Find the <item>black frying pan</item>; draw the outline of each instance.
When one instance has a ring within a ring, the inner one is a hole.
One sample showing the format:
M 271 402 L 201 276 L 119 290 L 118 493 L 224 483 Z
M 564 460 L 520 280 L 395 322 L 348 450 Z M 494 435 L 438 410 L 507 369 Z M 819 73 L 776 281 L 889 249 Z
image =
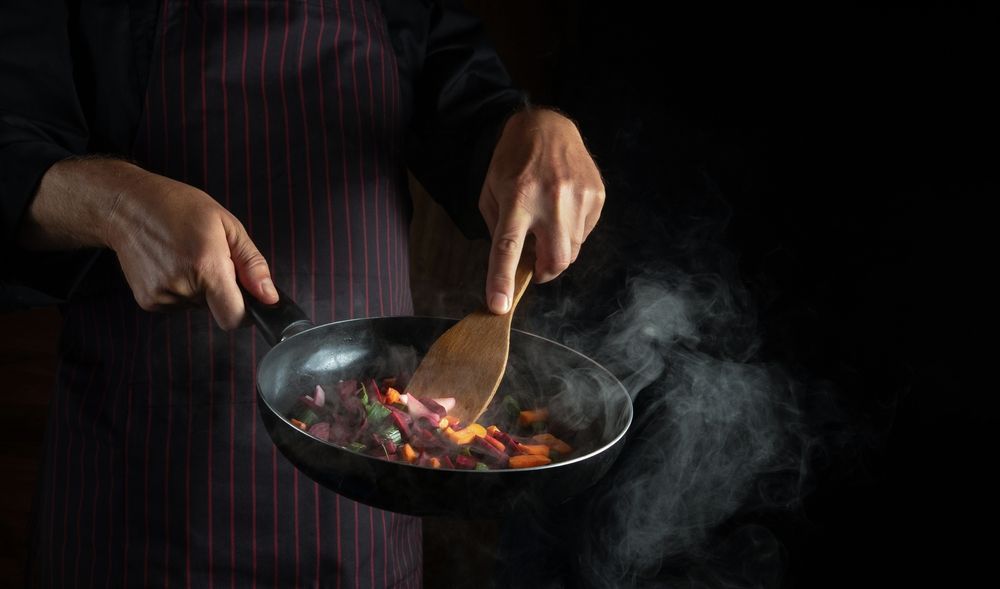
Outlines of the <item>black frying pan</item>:
M 287 421 L 286 416 L 301 395 L 310 394 L 318 383 L 333 391 L 337 381 L 411 374 L 428 347 L 456 320 L 424 317 L 393 317 L 347 320 L 315 327 L 287 294 L 281 293 L 281 302 L 270 307 L 248 299 L 249 314 L 272 347 L 258 367 L 257 386 L 261 416 L 272 439 L 281 452 L 307 476 L 341 495 L 382 509 L 415 515 L 487 516 L 508 513 L 525 500 L 556 503 L 567 500 L 598 481 L 617 457 L 633 415 L 631 401 L 620 381 L 590 358 L 553 341 L 514 329 L 512 334 L 507 372 L 494 400 L 512 395 L 522 407 L 548 406 L 553 417 L 548 430 L 572 445 L 575 452 L 565 461 L 528 469 L 483 471 L 436 469 L 369 457 L 312 437 Z M 491 413 L 489 409 L 480 422 L 489 425 Z M 339 396 L 331 394 L 327 402 L 335 402 Z

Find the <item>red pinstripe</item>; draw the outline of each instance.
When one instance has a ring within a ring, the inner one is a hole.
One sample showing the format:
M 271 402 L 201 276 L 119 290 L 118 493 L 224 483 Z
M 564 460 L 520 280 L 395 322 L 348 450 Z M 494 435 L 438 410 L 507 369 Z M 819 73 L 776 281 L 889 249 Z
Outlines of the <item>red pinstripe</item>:
M 379 243 L 379 204 L 380 182 L 379 157 L 379 141 L 375 121 L 375 103 L 371 65 L 371 52 L 372 32 L 368 18 L 367 4 L 362 2 L 362 11 L 367 41 L 365 59 L 368 84 L 370 110 L 369 111 L 373 141 L 374 164 L 374 219 L 376 254 L 376 274 L 379 286 L 378 290 L 379 310 L 379 315 L 384 315 L 384 308 L 382 295 L 383 283 L 381 268 L 381 259 Z M 366 276 L 367 274 L 367 238 L 366 241 Z M 368 310 L 366 306 L 366 315 Z
M 119 307 L 121 322 L 121 331 L 124 335 L 122 359 L 122 365 L 118 371 L 119 377 L 118 383 L 115 388 L 115 398 L 113 402 L 114 407 L 111 418 L 111 425 L 112 431 L 116 431 L 120 393 L 124 383 L 125 365 L 125 351 L 133 350 L 133 362 L 136 346 L 127 339 L 127 331 L 125 321 L 125 305 L 120 301 Z M 108 547 L 113 546 L 114 531 L 113 516 L 115 512 L 114 505 L 114 487 L 112 486 L 108 494 Z M 109 481 L 115 481 L 114 470 L 114 459 L 115 455 L 114 444 L 110 444 L 108 460 L 109 468 Z M 108 571 L 112 571 L 112 551 L 108 549 Z M 110 587 L 111 575 L 109 574 L 106 580 L 106 587 Z
M 257 542 L 257 473 L 256 464 L 257 416 L 257 400 L 256 389 L 257 385 L 256 376 L 257 372 L 256 351 L 257 336 L 255 325 L 251 330 L 251 365 L 253 400 L 253 409 L 254 417 L 251 421 L 251 495 L 252 515 L 251 519 L 252 535 L 252 587 L 256 588 L 258 563 L 257 558 L 258 553 Z
M 297 288 L 296 251 L 296 233 L 294 207 L 294 195 L 292 183 L 291 143 L 289 129 L 290 125 L 285 84 L 285 76 L 281 75 L 279 79 L 280 92 L 284 118 L 283 122 L 285 142 L 285 173 L 287 180 L 287 196 L 289 212 L 289 229 L 291 280 L 291 298 L 298 298 Z M 286 55 L 289 27 L 290 13 L 290 3 L 285 2 L 285 20 L 283 28 L 283 37 L 280 54 L 280 71 L 285 71 Z
M 130 494 L 129 483 L 129 459 L 124 460 L 123 507 L 124 528 L 123 563 L 123 578 L 124 586 L 127 587 L 128 581 L 128 554 L 130 542 L 129 525 L 129 498 Z M 131 383 L 133 380 L 135 369 L 137 363 L 136 358 L 138 351 L 132 357 L 127 399 L 125 435 L 124 445 L 127 453 L 129 446 L 129 440 L 132 428 L 132 404 L 134 392 L 134 388 Z M 135 314 L 133 347 L 137 347 L 139 335 L 139 316 Z
M 358 157 L 358 163 L 360 184 L 362 224 L 361 222 L 364 268 L 364 293 L 365 299 L 364 316 L 370 316 L 369 299 L 369 271 L 366 202 L 367 198 L 364 179 L 366 178 L 364 157 Z M 355 108 L 356 120 L 360 121 L 362 117 L 360 107 L 356 61 L 353 57 L 350 62 Z M 359 125 L 358 130 L 358 153 L 364 153 L 364 135 Z M 357 27 L 351 27 L 351 43 L 352 51 L 355 51 Z M 351 19 L 355 21 L 355 0 L 350 0 Z
M 54 488 L 63 490 L 63 524 L 61 550 L 59 561 L 59 571 L 61 580 L 66 580 L 65 567 L 65 557 L 66 545 L 68 534 L 68 519 L 69 487 L 68 483 Z M 61 408 L 64 416 L 61 422 L 67 425 L 65 428 L 68 434 L 68 440 L 65 455 L 66 459 L 64 471 L 68 473 L 70 466 L 70 455 L 74 438 L 72 430 L 68 426 L 70 419 L 70 403 L 66 402 Z M 73 387 L 76 373 L 75 366 L 71 371 L 66 386 Z M 54 553 L 52 562 L 55 562 Z M 69 478 L 67 473 L 65 479 Z M 56 472 L 60 472 L 57 468 Z
M 79 563 L 82 546 L 82 521 L 84 492 L 81 491 L 78 501 L 76 517 L 76 532 L 77 538 L 73 577 L 77 587 L 79 584 Z M 88 378 L 88 382 L 79 402 L 80 406 L 77 417 L 77 427 L 81 433 L 83 429 L 83 417 L 87 399 L 97 371 L 98 366 L 96 362 Z M 81 435 L 81 443 L 79 463 L 81 489 L 86 489 L 86 474 L 84 464 L 87 438 Z M 94 337 L 96 341 L 94 347 L 101 348 L 101 342 L 96 313 L 96 308 L 91 307 L 91 318 L 93 319 Z
M 165 318 L 166 325 L 165 334 L 166 363 L 167 371 L 167 407 L 166 411 L 167 419 L 165 439 L 163 444 L 164 452 L 164 481 L 163 485 L 164 499 L 164 534 L 165 540 L 163 570 L 169 570 L 170 554 L 170 515 L 169 511 L 170 483 L 171 454 L 172 444 L 171 439 L 173 415 L 173 369 L 172 348 L 170 334 L 170 328 L 171 318 L 168 314 Z M 165 581 L 165 585 L 169 585 L 169 577 Z
M 300 539 L 299 516 L 299 473 L 297 469 L 293 473 L 293 499 L 294 541 L 295 571 L 294 575 L 295 581 L 294 586 L 299 587 L 300 559 Z
M 279 584 L 278 535 L 278 498 L 277 455 L 277 447 L 272 445 L 272 485 L 273 537 L 274 576 L 274 586 L 279 588 Z
M 235 511 L 235 478 L 234 474 L 235 452 L 235 432 L 236 422 L 235 418 L 236 402 L 236 387 L 234 339 L 232 332 L 230 332 L 228 349 L 230 394 L 229 415 L 230 420 L 229 463 L 229 508 L 230 524 L 229 528 L 230 536 L 230 586 L 235 589 L 236 552 Z
M 358 518 L 359 512 L 359 507 L 357 502 L 353 502 L 354 516 L 354 547 L 355 565 L 354 570 L 357 571 L 360 569 L 359 532 Z M 360 575 L 355 575 L 355 588 L 360 587 Z
M 297 75 L 303 130 L 302 139 L 304 146 L 306 173 L 305 173 L 310 249 L 310 283 L 311 317 L 316 317 L 316 252 L 313 196 L 311 155 L 309 136 L 308 111 L 306 107 L 304 83 L 302 72 L 302 65 L 306 39 L 308 31 L 309 17 L 309 10 L 305 9 L 303 13 L 303 22 L 298 54 Z
M 353 255 L 350 206 L 350 189 L 348 181 L 348 165 L 346 155 L 342 149 L 341 159 L 343 178 L 343 200 L 345 215 L 345 229 L 348 254 L 348 270 L 347 274 L 348 286 L 348 292 L 349 318 L 354 318 Z M 346 136 L 344 130 L 344 113 L 342 83 L 340 68 L 339 41 L 341 29 L 341 19 L 338 18 L 333 43 L 336 78 L 336 83 L 338 94 L 338 111 L 341 146 L 346 146 Z M 340 0 L 335 0 L 336 9 L 339 15 L 340 7 Z
M 244 154 L 245 177 L 246 181 L 243 188 L 246 192 L 246 213 L 245 222 L 248 233 L 253 237 L 253 208 L 252 203 L 253 199 L 251 169 L 251 145 L 249 125 L 249 105 L 246 78 L 246 73 L 248 50 L 249 24 L 249 0 L 243 0 L 244 17 L 243 40 L 241 58 L 241 88 L 243 104 Z
M 213 477 L 213 420 L 209 418 L 207 437 L 207 482 L 206 486 L 207 502 L 207 562 L 208 574 L 210 587 L 214 586 L 214 556 Z M 207 3 L 204 7 L 201 46 L 201 67 L 202 135 L 203 150 L 202 155 L 203 185 L 205 191 L 209 189 L 208 175 L 209 167 L 208 155 L 207 92 L 205 59 L 206 55 L 206 40 L 208 15 Z M 208 415 L 214 414 L 214 392 L 215 370 L 212 320 L 209 316 L 207 337 L 209 366 L 209 402 Z
M 90 569 L 88 587 L 93 587 L 97 558 L 97 521 L 98 498 L 101 494 L 100 456 L 102 451 L 102 444 L 98 435 L 97 420 L 92 420 L 91 436 L 96 439 L 96 445 L 94 453 L 94 468 L 95 486 L 91 510 L 93 517 L 93 524 L 91 528 L 91 546 Z M 105 314 L 105 324 L 107 328 L 107 346 L 105 352 L 108 358 L 108 368 L 105 372 L 105 379 L 99 404 L 100 412 L 105 411 L 108 390 L 111 386 L 111 379 L 116 359 L 115 348 L 113 344 L 111 332 L 110 303 L 106 302 L 104 306 Z M 112 480 L 109 473 L 108 480 Z
M 153 376 L 152 371 L 152 328 L 153 318 L 150 314 L 147 336 L 147 352 L 146 363 L 148 384 L 147 389 L 147 413 L 144 448 L 143 483 L 144 487 L 143 498 L 144 530 L 143 567 L 143 586 L 148 587 L 148 576 L 150 541 L 151 530 L 150 525 L 150 500 L 149 468 L 150 462 L 150 441 L 152 425 Z
M 192 313 L 189 311 L 185 313 L 187 350 L 187 372 L 188 376 L 187 383 L 187 422 L 185 464 L 185 577 L 187 586 L 191 587 L 191 462 L 193 413 L 193 371 L 194 367 L 193 356 L 192 327 Z
M 164 0 L 162 4 L 162 16 L 163 24 L 161 27 L 161 44 L 160 67 L 161 89 L 161 98 L 163 106 L 163 155 L 162 169 L 168 169 L 169 153 L 169 136 L 168 117 L 164 116 L 167 111 L 166 76 L 166 37 L 165 30 L 167 25 L 169 0 Z
M 320 508 L 320 489 L 318 483 L 313 482 L 313 488 L 314 510 L 314 523 L 316 531 L 316 554 L 315 567 L 316 569 L 314 581 L 315 586 L 320 586 L 321 572 L 321 531 Z
M 277 273 L 279 269 L 276 254 L 276 242 L 274 218 L 272 173 L 270 129 L 270 120 L 266 88 L 266 57 L 268 53 L 269 31 L 268 2 L 264 0 L 263 4 L 264 10 L 264 24 L 260 72 L 260 94 L 262 102 L 264 117 L 264 145 L 266 182 L 270 251 L 268 262 L 272 273 Z
M 322 134 L 325 189 L 327 212 L 328 246 L 330 265 L 329 277 L 330 307 L 330 321 L 336 320 L 336 313 L 335 258 L 336 260 L 334 241 L 332 195 L 331 185 L 328 138 L 328 130 L 325 111 L 325 92 L 323 78 L 323 63 L 321 51 L 325 28 L 325 6 L 322 2 L 319 7 L 320 15 L 319 33 L 317 36 L 316 51 L 319 109 Z

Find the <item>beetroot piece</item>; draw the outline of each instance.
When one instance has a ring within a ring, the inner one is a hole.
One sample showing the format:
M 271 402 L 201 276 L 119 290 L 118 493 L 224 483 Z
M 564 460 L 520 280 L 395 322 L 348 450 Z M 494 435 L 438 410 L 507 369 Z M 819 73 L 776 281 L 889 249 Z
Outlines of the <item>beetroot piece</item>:
M 455 457 L 454 462 L 454 467 L 461 469 L 468 469 L 470 470 L 476 468 L 477 460 L 471 457 L 460 454 Z
M 516 444 L 514 439 L 508 434 L 502 431 L 503 430 L 499 430 L 492 434 L 494 438 L 502 443 L 506 448 L 508 453 L 511 453 L 516 448 Z
M 370 378 L 367 384 L 369 395 L 375 399 L 380 403 L 385 403 L 385 397 L 382 393 L 375 380 Z
M 319 422 L 309 427 L 308 432 L 311 435 L 323 441 L 328 441 L 331 429 L 329 422 L 322 421 L 324 422 Z
M 404 440 L 410 439 L 411 435 L 410 427 L 411 419 L 407 414 L 394 408 L 390 408 L 391 412 L 390 418 L 395 426 L 399 429 Z
M 491 466 L 502 464 L 506 465 L 507 459 L 506 454 L 487 442 L 482 438 L 478 436 L 471 442 L 470 451 L 483 458 L 484 462 Z
M 447 410 L 441 405 L 432 399 L 424 399 L 419 401 L 424 404 L 425 407 L 437 415 L 439 419 L 444 417 L 447 413 Z
M 383 380 L 381 388 L 375 379 L 367 379 L 362 386 L 358 380 L 341 381 L 332 387 L 332 394 L 317 384 L 311 393 L 298 398 L 288 417 L 307 424 L 302 428 L 315 438 L 372 457 L 422 466 L 477 471 L 527 466 L 520 457 L 517 464 L 511 465 L 512 457 L 528 451 L 520 446 L 536 442 L 525 435 L 512 435 L 500 429 L 490 428 L 491 432 L 485 436 L 478 435 L 454 436 L 450 431 L 469 431 L 470 424 L 458 423 L 442 428 L 441 424 L 456 404 L 453 397 L 421 399 L 411 394 L 401 394 L 398 403 L 389 404 L 382 391 L 389 380 Z M 456 445 L 455 439 L 466 443 Z

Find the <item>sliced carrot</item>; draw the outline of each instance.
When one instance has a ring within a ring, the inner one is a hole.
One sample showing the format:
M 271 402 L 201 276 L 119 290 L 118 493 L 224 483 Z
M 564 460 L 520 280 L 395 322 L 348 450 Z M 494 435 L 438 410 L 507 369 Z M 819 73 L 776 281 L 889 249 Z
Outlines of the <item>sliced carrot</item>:
M 431 467 L 434 468 L 439 468 L 441 467 L 441 463 L 440 459 L 436 457 L 432 457 L 429 462 Z
M 461 420 L 457 417 L 452 415 L 446 415 L 443 419 L 447 420 L 449 425 L 453 427 L 459 425 L 460 421 Z
M 403 457 L 407 462 L 412 463 L 416 461 L 418 457 L 417 453 L 413 447 L 407 443 L 402 446 Z
M 309 428 L 308 427 L 305 423 L 297 419 L 293 418 L 289 420 L 291 421 L 291 423 L 297 427 L 305 431 Z
M 549 447 L 543 444 L 518 444 L 517 449 L 524 454 L 544 456 L 548 457 L 550 451 Z
M 524 410 L 520 411 L 518 419 L 519 424 L 523 426 L 527 426 L 537 422 L 544 422 L 549 420 L 549 414 L 548 410 L 543 408 L 544 409 L 532 410 Z
M 538 434 L 539 435 L 532 436 L 532 440 L 545 445 L 561 454 L 568 454 L 572 451 L 572 447 L 565 442 L 551 434 L 548 433 Z
M 400 402 L 400 395 L 399 391 L 394 388 L 390 386 L 386 392 L 386 397 L 385 404 L 389 405 Z
M 518 455 L 510 457 L 508 464 L 510 468 L 525 468 L 549 464 L 551 461 L 548 456 L 544 456 L 532 454 L 528 454 L 526 455 Z

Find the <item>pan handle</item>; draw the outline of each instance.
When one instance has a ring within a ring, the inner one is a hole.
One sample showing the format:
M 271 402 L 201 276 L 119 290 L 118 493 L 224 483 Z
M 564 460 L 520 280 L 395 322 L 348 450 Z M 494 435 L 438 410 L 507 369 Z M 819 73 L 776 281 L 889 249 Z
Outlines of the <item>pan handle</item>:
M 264 338 L 272 347 L 288 338 L 293 336 L 314 326 L 314 324 L 305 313 L 290 296 L 277 287 L 279 301 L 274 304 L 265 304 L 251 295 L 241 286 L 248 315 L 260 331 Z

